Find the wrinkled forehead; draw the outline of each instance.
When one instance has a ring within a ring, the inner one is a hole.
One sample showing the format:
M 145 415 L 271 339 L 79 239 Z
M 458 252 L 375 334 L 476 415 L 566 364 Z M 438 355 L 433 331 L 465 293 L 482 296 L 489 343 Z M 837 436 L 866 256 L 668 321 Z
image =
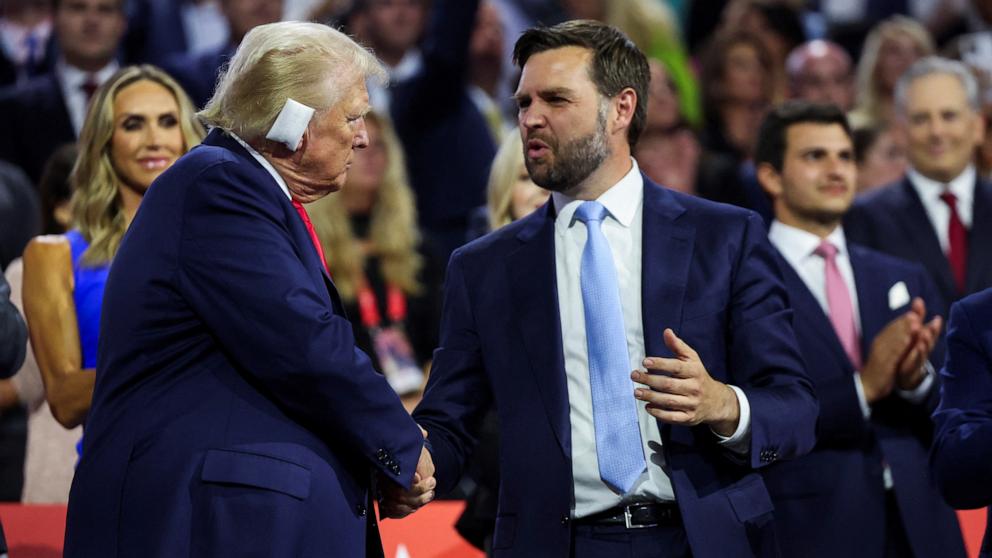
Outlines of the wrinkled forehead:
M 516 95 L 525 94 L 534 94 L 544 89 L 557 88 L 580 88 L 584 86 L 592 86 L 591 71 L 592 51 L 586 48 L 575 46 L 566 46 L 536 53 L 530 56 L 523 67 Z

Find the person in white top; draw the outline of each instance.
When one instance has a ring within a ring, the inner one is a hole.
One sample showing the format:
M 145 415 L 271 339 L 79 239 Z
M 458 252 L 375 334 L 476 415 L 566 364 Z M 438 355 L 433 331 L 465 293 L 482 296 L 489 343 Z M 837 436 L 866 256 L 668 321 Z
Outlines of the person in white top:
M 940 305 L 935 286 L 921 266 L 847 242 L 841 220 L 856 193 L 856 172 L 850 128 L 843 112 L 837 106 L 795 101 L 776 107 L 764 120 L 756 153 L 757 177 L 772 200 L 775 217 L 768 236 L 777 249 L 794 312 L 798 341 L 820 402 L 817 445 L 812 454 L 763 471 L 776 509 L 775 524 L 784 556 L 878 558 L 885 556 L 946 557 L 965 555 L 954 513 L 935 492 L 926 470 L 932 428 L 928 419 L 940 394 L 932 364 L 942 362 L 941 319 L 931 311 Z
M 992 239 L 992 183 L 977 176 L 974 162 L 975 148 L 983 142 L 985 128 L 977 82 L 963 63 L 936 57 L 927 57 L 916 63 L 898 80 L 895 97 L 897 120 L 906 133 L 910 169 L 903 179 L 859 199 L 845 219 L 845 227 L 852 240 L 893 255 L 922 263 L 938 286 L 947 305 L 967 294 L 992 286 L 992 251 L 984 248 Z
M 534 182 L 554 193 L 546 206 L 456 251 L 449 264 L 441 334 L 425 396 L 413 416 L 427 430 L 440 493 L 457 483 L 481 415 L 494 403 L 500 421 L 500 497 L 493 544 L 495 556 L 590 557 L 776 556 L 769 497 L 756 468 L 803 454 L 812 446 L 816 405 L 798 353 L 784 291 L 761 220 L 756 214 L 664 189 L 644 177 L 630 153 L 645 125 L 649 68 L 645 57 L 622 32 L 599 22 L 571 21 L 549 28 L 529 29 L 517 42 L 514 56 L 523 73 L 515 96 L 526 167 Z

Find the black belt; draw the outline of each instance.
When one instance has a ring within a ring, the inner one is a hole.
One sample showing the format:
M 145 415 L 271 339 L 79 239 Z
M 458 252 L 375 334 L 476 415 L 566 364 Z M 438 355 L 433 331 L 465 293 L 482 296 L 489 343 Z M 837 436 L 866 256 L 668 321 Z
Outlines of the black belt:
M 619 506 L 581 518 L 575 520 L 576 525 L 617 526 L 622 525 L 629 529 L 662 526 L 680 526 L 682 522 L 678 506 L 673 502 L 668 503 L 636 503 L 625 506 Z

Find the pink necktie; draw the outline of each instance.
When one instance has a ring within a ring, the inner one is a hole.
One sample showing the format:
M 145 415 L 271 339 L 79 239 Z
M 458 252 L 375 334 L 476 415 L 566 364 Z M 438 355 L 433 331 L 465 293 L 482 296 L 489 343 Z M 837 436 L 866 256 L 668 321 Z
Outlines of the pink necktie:
M 860 369 L 862 362 L 859 340 L 853 313 L 853 306 L 848 288 L 842 276 L 836 263 L 837 248 L 827 240 L 823 240 L 814 253 L 824 258 L 825 266 L 825 279 L 829 316 L 836 334 L 849 358 L 856 369 Z

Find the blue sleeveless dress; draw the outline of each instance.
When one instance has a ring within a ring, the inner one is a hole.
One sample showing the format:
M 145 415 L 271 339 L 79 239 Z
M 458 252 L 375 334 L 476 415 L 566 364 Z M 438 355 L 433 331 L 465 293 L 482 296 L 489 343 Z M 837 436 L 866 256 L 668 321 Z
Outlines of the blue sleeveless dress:
M 104 290 L 109 270 L 109 264 L 97 266 L 85 266 L 82 261 L 82 256 L 89 244 L 78 230 L 70 230 L 65 235 L 70 245 L 74 283 L 73 297 L 75 305 L 79 335 L 83 370 L 96 368 L 100 317 Z M 82 440 L 77 445 L 77 453 L 81 453 Z

